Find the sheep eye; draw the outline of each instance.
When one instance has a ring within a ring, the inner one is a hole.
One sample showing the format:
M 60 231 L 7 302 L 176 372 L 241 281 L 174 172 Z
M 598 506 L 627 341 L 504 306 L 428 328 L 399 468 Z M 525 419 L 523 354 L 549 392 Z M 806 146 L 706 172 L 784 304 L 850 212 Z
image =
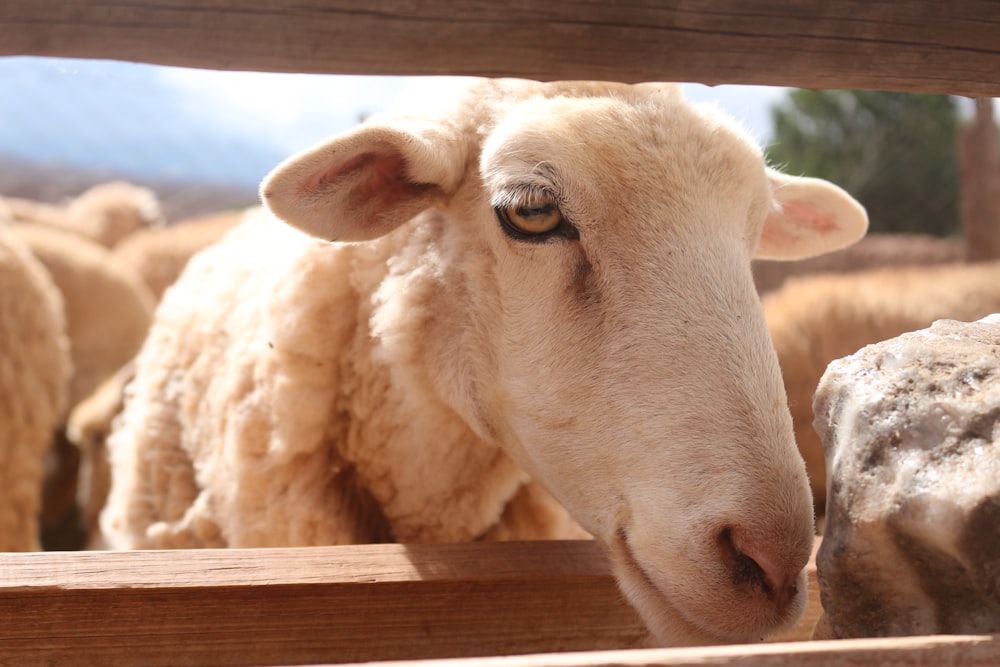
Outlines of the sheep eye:
M 495 208 L 497 216 L 506 231 L 513 236 L 521 238 L 530 237 L 537 237 L 550 234 L 559 229 L 565 222 L 563 215 L 557 204 L 548 195 L 534 195 L 516 204 L 499 206 Z

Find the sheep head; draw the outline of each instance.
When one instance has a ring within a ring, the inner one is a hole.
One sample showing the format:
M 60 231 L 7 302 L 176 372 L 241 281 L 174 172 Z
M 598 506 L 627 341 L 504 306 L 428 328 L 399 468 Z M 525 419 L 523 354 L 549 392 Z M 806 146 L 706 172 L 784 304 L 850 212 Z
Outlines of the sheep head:
M 423 250 L 435 288 L 424 290 L 419 357 L 440 400 L 462 416 L 479 439 L 500 446 L 547 487 L 608 550 L 622 589 L 656 635 L 667 645 L 756 640 L 794 622 L 805 606 L 804 568 L 813 542 L 812 504 L 804 467 L 795 446 L 781 376 L 751 277 L 751 257 L 799 258 L 840 248 L 863 236 L 867 223 L 863 209 L 843 191 L 823 181 L 785 176 L 767 168 L 758 147 L 724 116 L 685 103 L 675 86 L 660 84 L 552 83 L 501 80 L 475 83 L 450 113 L 374 120 L 282 164 L 264 182 L 261 196 L 276 216 L 318 238 L 343 241 L 374 240 L 402 226 L 432 239 Z

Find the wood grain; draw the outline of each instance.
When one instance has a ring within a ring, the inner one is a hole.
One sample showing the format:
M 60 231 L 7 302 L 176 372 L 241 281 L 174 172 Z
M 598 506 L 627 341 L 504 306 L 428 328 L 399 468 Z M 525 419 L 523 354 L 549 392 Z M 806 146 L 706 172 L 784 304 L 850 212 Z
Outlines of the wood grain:
M 645 643 L 645 633 L 632 611 L 622 602 L 597 544 L 585 541 L 423 546 L 383 545 L 302 549 L 0 554 L 0 665 L 259 665 L 332 664 L 376 660 L 375 667 L 569 667 L 737 665 L 744 667 L 875 667 L 883 664 L 980 666 L 1000 664 L 1000 638 L 987 636 L 925 637 L 664 649 L 636 649 Z M 814 565 L 810 565 L 811 609 L 792 636 L 809 636 L 809 616 L 817 611 Z
M 148 665 L 191 664 L 204 665 L 297 664 L 478 656 L 648 647 L 647 630 L 618 592 L 607 560 L 593 541 L 551 542 L 444 545 L 373 545 L 301 549 L 160 551 L 0 554 L 0 665 Z M 812 606 L 803 622 L 782 639 L 807 639 L 819 610 L 814 569 L 810 568 Z
M 6 0 L 0 4 L 0 55 L 37 55 L 106 58 L 219 69 L 366 74 L 430 74 L 509 75 L 543 79 L 668 80 L 829 88 L 860 88 L 949 93 L 971 96 L 1000 96 L 1000 4 L 989 0 L 788 0 L 716 0 L 709 2 L 642 0 L 611 2 L 600 0 L 508 0 L 401 1 L 397 0 L 208 0 L 108 0 L 84 2 L 57 0 Z
M 608 564 L 593 542 L 541 542 L 526 544 L 481 544 L 422 546 L 382 545 L 303 549 L 0 554 L 0 665 L 255 665 L 427 658 L 645 646 L 646 631 L 630 607 L 624 603 L 608 572 Z

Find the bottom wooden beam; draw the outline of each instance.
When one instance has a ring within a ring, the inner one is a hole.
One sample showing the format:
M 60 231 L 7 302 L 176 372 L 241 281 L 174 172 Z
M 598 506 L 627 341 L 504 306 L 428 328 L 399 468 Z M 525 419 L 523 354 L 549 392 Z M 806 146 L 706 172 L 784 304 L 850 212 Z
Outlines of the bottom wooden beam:
M 620 594 L 604 555 L 593 541 L 544 541 L 525 543 L 482 543 L 451 545 L 365 545 L 327 548 L 0 554 L 0 665 L 256 665 L 338 663 L 621 649 L 649 646 L 647 630 Z M 803 622 L 782 639 L 807 639 L 818 611 L 814 568 L 810 567 L 811 607 Z
M 738 667 L 883 667 L 890 664 L 899 667 L 941 667 L 995 667 L 1000 664 L 1000 636 L 972 635 L 840 640 L 685 648 L 581 652 L 433 661 L 433 667 L 703 667 L 707 665 Z M 377 662 L 367 667 L 429 667 L 429 661 Z
M 646 645 L 646 631 L 609 576 L 607 563 L 594 542 L 547 542 L 418 546 L 382 545 L 296 549 L 0 554 L 0 665 L 263 665 L 410 659 L 633 647 Z
M 202 665 L 298 665 L 381 661 L 374 667 L 428 667 L 431 658 L 435 667 L 611 667 L 725 665 L 748 667 L 875 667 L 882 664 L 975 666 L 1000 664 L 1000 636 L 970 636 L 800 642 L 675 649 L 644 649 L 648 635 L 632 609 L 622 600 L 606 560 L 594 542 L 582 541 L 446 545 L 377 545 L 300 549 L 0 554 L 0 665 Z M 809 565 L 810 605 L 802 622 L 778 639 L 797 640 L 809 637 L 819 609 L 814 563 Z

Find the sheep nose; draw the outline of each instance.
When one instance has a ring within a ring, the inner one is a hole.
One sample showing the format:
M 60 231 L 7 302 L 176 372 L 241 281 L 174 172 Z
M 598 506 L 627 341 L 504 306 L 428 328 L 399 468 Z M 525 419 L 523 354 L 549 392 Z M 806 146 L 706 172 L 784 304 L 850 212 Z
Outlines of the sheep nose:
M 798 580 L 802 567 L 789 564 L 775 553 L 775 549 L 751 538 L 737 527 L 726 527 L 720 531 L 718 538 L 719 547 L 723 561 L 728 567 L 736 587 L 749 590 L 752 594 L 761 595 L 771 602 L 778 610 L 785 609 L 798 594 Z

